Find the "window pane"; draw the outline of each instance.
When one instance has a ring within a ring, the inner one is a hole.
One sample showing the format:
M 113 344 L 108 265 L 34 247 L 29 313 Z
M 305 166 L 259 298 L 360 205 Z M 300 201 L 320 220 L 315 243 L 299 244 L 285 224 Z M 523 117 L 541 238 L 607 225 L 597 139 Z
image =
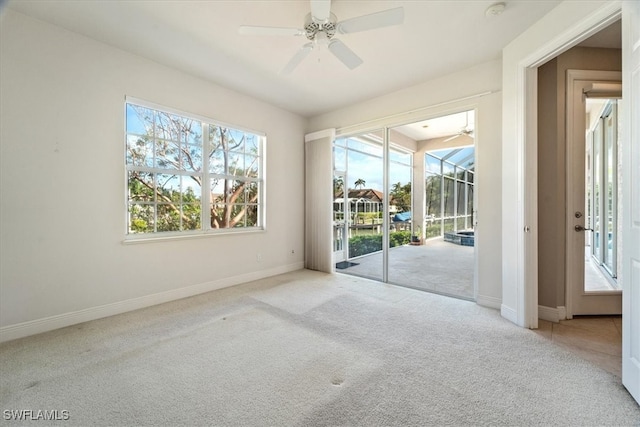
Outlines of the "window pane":
M 347 164 L 346 163 L 346 151 L 344 148 L 340 147 L 334 146 L 334 170 L 342 171 L 346 171 Z
M 131 202 L 142 202 L 140 201 L 153 202 L 155 199 L 155 190 L 154 175 L 151 173 L 136 171 L 128 171 L 128 200 Z
M 155 167 L 166 169 L 180 169 L 180 157 L 179 144 L 173 141 L 167 140 L 155 140 Z
M 244 155 L 240 153 L 231 152 L 226 153 L 227 159 L 226 163 L 228 166 L 228 170 L 226 174 L 234 176 L 244 176 Z
M 157 231 L 180 231 L 180 221 L 181 219 L 179 207 L 169 204 L 163 203 L 159 203 L 157 207 Z
M 454 211 L 454 181 L 448 178 L 444 178 L 444 190 L 443 194 L 444 200 L 444 216 L 449 217 L 454 216 L 455 212 Z
M 260 154 L 259 149 L 259 136 L 252 134 L 248 134 L 247 133 L 245 142 L 246 150 L 245 152 L 248 154 L 256 155 L 256 156 Z
M 440 190 L 441 186 L 441 177 L 438 175 L 428 175 L 426 179 L 426 199 L 426 216 L 434 218 L 441 218 L 441 194 Z
M 147 136 L 127 135 L 126 160 L 127 165 L 130 165 L 146 167 L 153 167 L 153 140 Z
M 182 150 L 182 168 L 187 171 L 202 171 L 202 147 L 197 145 L 187 144 L 181 146 Z
M 129 207 L 129 233 L 143 233 L 154 232 L 155 220 L 155 211 L 153 205 L 137 204 L 131 204 Z
M 465 183 L 463 182 L 458 182 L 460 181 L 456 182 L 457 190 L 457 215 L 460 216 L 464 216 L 465 214 L 466 205 L 465 194 Z
M 154 114 L 153 110 L 130 104 L 126 104 L 126 132 L 139 135 L 147 135 L 152 136 L 154 129 Z
M 426 154 L 425 159 L 426 159 L 425 170 L 432 173 L 439 174 L 441 173 L 441 161 L 432 156 Z
M 250 155 L 245 155 L 245 176 L 255 178 L 259 178 L 259 157 L 254 156 Z
M 443 175 L 451 177 L 454 177 L 454 166 L 451 164 L 447 162 L 442 162 L 443 171 Z

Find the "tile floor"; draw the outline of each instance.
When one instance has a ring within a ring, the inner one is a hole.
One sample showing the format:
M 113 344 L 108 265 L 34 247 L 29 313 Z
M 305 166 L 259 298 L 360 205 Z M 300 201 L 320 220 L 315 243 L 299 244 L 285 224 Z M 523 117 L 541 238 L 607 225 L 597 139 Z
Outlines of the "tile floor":
M 539 328 L 535 332 L 560 346 L 597 365 L 620 378 L 621 374 L 622 332 L 622 316 L 580 316 L 570 320 L 565 320 L 555 323 L 539 319 Z

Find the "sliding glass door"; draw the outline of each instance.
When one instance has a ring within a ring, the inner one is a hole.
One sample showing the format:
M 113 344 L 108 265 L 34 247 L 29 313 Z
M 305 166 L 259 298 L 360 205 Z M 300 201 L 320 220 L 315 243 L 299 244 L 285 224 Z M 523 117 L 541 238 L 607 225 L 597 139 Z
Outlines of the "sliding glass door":
M 336 267 L 338 271 L 378 280 L 383 280 L 383 227 L 385 211 L 384 206 L 383 165 L 383 129 L 347 137 L 339 138 L 334 142 L 334 246 Z

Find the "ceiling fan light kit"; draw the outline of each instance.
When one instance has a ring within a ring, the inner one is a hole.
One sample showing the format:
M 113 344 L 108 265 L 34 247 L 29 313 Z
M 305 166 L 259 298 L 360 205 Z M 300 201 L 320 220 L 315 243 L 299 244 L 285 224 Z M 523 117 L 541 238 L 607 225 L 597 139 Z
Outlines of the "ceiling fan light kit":
M 290 74 L 317 45 L 326 45 L 329 51 L 348 68 L 352 70 L 362 64 L 363 60 L 340 40 L 334 37 L 336 33 L 345 34 L 360 32 L 389 26 L 402 24 L 404 20 L 404 9 L 400 7 L 353 18 L 338 23 L 337 17 L 330 10 L 331 0 L 311 0 L 311 12 L 305 18 L 304 29 L 256 26 L 240 26 L 238 30 L 239 34 L 244 35 L 271 36 L 305 36 L 310 42 L 303 45 L 294 55 L 281 72 L 283 74 Z

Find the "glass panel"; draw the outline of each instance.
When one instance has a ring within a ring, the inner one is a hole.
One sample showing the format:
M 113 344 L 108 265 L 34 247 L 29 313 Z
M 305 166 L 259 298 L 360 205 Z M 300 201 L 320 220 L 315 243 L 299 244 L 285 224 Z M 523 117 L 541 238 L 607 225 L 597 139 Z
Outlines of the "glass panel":
M 594 146 L 593 159 L 594 163 L 593 168 L 593 230 L 592 253 L 597 260 L 601 260 L 601 247 L 600 243 L 602 226 L 601 221 L 601 189 L 600 185 L 601 181 L 601 165 L 602 159 L 601 155 L 602 127 L 599 123 L 594 132 Z
M 441 183 L 442 179 L 440 175 L 428 174 L 425 181 L 426 198 L 425 196 L 426 211 L 426 216 L 432 219 L 439 218 L 441 217 Z
M 199 145 L 185 144 L 181 146 L 182 152 L 182 168 L 186 171 L 202 171 L 202 147 Z
M 454 231 L 455 223 L 454 219 L 452 218 L 450 219 L 445 219 L 444 222 L 444 232 L 447 232 Z
M 454 166 L 454 165 L 444 161 L 443 163 L 442 161 L 442 166 L 443 174 L 446 176 L 450 177 L 454 177 L 454 171 L 455 173 Z
M 605 237 L 604 263 L 611 275 L 615 276 L 616 272 L 615 257 L 615 251 L 617 243 L 616 235 L 617 221 L 616 222 L 617 208 L 617 165 L 616 152 L 617 148 L 615 114 L 613 108 L 611 114 L 603 120 L 605 125 L 604 156 L 604 169 L 603 173 L 604 183 L 604 205 L 605 215 L 604 215 L 606 231 L 604 229 Z
M 347 166 L 346 159 L 346 151 L 343 147 L 334 146 L 334 170 L 339 171 L 346 171 Z
M 474 207 L 473 203 L 474 187 L 472 184 L 466 184 L 467 186 L 467 213 L 469 220 L 467 224 L 467 229 L 472 229 L 474 228 L 473 223 L 473 217 Z
M 348 145 L 349 149 L 356 150 L 365 153 L 380 157 L 382 157 L 382 147 L 381 143 L 382 139 L 378 137 L 377 139 L 373 133 L 354 138 L 348 138 Z
M 161 232 L 165 231 L 179 231 L 181 228 L 181 219 L 180 210 L 177 206 L 170 204 L 162 203 L 157 204 L 157 231 Z
M 153 167 L 153 140 L 146 136 L 127 135 L 127 146 L 126 161 L 127 165 L 147 167 Z
M 466 185 L 464 182 L 456 181 L 457 191 L 457 216 L 462 216 L 466 215 L 466 210 L 467 206 L 465 194 L 465 189 Z
M 446 159 L 449 162 L 455 164 L 464 168 L 469 168 L 474 162 L 474 147 L 466 147 L 457 152 Z
M 389 166 L 389 190 L 390 205 L 389 214 L 390 218 L 389 237 L 389 247 L 388 260 L 390 266 L 399 265 L 403 262 L 407 255 L 407 249 L 418 249 L 405 246 L 407 245 L 420 246 L 423 242 L 424 237 L 421 219 L 413 216 L 412 201 L 412 166 L 391 162 Z M 403 269 L 388 268 L 388 282 L 406 286 L 414 285 Z
M 454 206 L 455 195 L 454 182 L 452 179 L 445 177 L 444 182 L 444 186 L 443 193 L 442 197 L 444 198 L 444 217 L 452 217 L 455 215 Z
M 154 111 L 143 107 L 130 104 L 126 104 L 126 131 L 133 134 L 153 136 L 154 128 L 153 129 L 154 117 Z
M 258 135 L 250 134 L 246 134 L 245 137 L 245 152 L 248 154 L 256 155 L 256 156 L 260 154 L 259 149 L 259 144 L 260 138 Z
M 400 163 L 404 165 L 411 165 L 412 163 L 412 154 L 407 153 L 391 149 L 390 150 L 390 161 Z
M 345 247 L 345 239 L 347 234 L 345 227 L 345 205 L 344 182 L 344 175 L 340 174 L 335 174 L 333 181 L 333 249 L 336 262 L 342 262 L 346 260 Z M 342 150 L 338 147 L 335 147 L 335 150 Z
M 142 202 L 140 201 L 153 202 L 155 199 L 155 193 L 154 174 L 145 172 L 135 171 L 128 171 L 128 200 L 131 202 Z
M 436 174 L 440 174 L 441 172 L 441 161 L 438 159 L 428 154 L 425 157 L 425 171 L 428 172 Z
M 155 209 L 153 205 L 145 204 L 133 204 L 129 206 L 129 233 L 143 233 L 154 232 L 155 222 Z
M 334 249 L 339 250 L 336 234 L 341 226 L 339 216 L 344 216 L 346 235 L 341 239 L 346 259 L 337 262 L 336 267 L 340 272 L 371 278 L 375 280 L 382 280 L 382 222 L 385 211 L 383 207 L 384 189 L 382 179 L 383 174 L 382 151 L 382 131 L 379 131 L 347 138 L 348 149 L 335 147 L 336 162 L 343 164 L 340 156 L 345 152 L 346 164 L 346 175 L 343 177 L 339 175 L 334 176 L 334 217 L 336 221 L 334 229 Z M 341 198 L 339 188 L 342 188 L 343 194 Z
M 155 167 L 166 169 L 180 169 L 180 155 L 179 144 L 170 140 L 155 140 Z
M 182 223 L 182 230 L 199 230 L 201 227 L 201 204 L 182 204 L 182 212 L 183 216 Z

